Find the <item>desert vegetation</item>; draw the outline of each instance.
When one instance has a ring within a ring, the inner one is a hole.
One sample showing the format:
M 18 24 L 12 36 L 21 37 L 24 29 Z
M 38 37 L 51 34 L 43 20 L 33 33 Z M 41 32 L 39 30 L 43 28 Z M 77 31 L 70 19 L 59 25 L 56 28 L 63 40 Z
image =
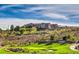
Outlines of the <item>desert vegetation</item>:
M 73 53 L 74 54 L 79 53 L 79 51 L 74 51 L 69 48 L 70 46 L 70 45 L 74 44 L 78 44 L 79 42 L 79 27 L 71 27 L 67 26 L 59 27 L 52 29 L 43 29 L 43 30 L 38 28 L 34 26 L 30 27 L 31 26 L 22 25 L 24 26 L 15 26 L 15 28 L 13 24 L 12 26 L 11 24 L 10 29 L 8 29 L 4 30 L 0 29 L 0 53 L 13 53 L 11 54 L 16 53 L 28 53 L 32 54 L 30 53 L 37 54 L 35 53 L 42 54 L 51 54 L 49 53 L 54 54 L 64 54 L 68 53 L 69 54 Z M 77 49 L 79 49 L 78 46 Z

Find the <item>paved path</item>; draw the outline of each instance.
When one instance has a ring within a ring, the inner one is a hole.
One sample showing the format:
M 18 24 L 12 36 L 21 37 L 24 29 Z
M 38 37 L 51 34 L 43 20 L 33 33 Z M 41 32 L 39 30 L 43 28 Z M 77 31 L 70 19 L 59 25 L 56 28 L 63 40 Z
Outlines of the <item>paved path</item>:
M 75 49 L 75 46 L 79 45 L 79 44 L 72 44 L 70 47 L 70 49 L 75 51 L 79 51 L 79 50 Z

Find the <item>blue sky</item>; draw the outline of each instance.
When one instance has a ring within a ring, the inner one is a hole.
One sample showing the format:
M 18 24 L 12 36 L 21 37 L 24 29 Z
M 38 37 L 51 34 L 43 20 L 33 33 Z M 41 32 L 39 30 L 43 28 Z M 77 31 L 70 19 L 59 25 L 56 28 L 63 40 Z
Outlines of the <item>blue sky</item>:
M 5 28 L 6 28 L 12 24 L 16 26 L 16 25 L 20 25 L 20 26 L 24 24 L 31 23 L 31 22 L 36 23 L 47 22 L 45 23 L 49 22 L 52 23 L 56 23 L 62 25 L 77 26 L 79 26 L 79 5 L 77 4 L 0 4 L 0 27 Z

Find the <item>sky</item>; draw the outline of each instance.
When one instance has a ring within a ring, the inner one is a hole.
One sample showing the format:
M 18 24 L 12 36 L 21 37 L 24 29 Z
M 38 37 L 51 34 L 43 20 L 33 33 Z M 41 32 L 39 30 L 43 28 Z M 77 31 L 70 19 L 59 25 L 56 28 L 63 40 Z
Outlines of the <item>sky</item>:
M 60 25 L 75 26 L 79 26 L 79 4 L 0 4 L 0 28 L 6 29 L 7 28 L 11 25 L 13 24 L 15 26 L 19 25 L 20 26 L 21 26 L 28 23 L 55 23 Z

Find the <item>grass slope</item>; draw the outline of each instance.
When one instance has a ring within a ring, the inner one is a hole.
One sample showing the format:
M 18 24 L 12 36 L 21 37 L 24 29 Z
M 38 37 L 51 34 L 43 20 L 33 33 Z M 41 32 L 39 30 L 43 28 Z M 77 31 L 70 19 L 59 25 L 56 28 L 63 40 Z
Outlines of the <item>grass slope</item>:
M 64 44 L 54 43 L 49 45 L 43 44 L 39 44 L 35 43 L 37 44 L 32 44 L 27 46 L 17 47 L 6 47 L 0 48 L 0 54 L 79 54 L 79 51 L 73 51 L 69 48 L 71 44 Z M 24 50 L 24 52 L 13 52 L 6 49 L 8 48 L 20 48 Z

